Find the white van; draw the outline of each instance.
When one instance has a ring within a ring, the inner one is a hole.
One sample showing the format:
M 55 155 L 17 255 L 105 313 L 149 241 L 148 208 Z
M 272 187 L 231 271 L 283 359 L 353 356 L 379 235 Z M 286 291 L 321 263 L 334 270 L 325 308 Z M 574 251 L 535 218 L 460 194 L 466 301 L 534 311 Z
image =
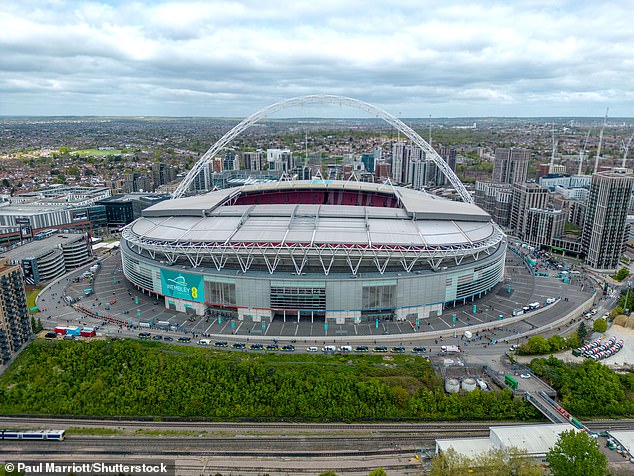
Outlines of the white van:
M 318 352 L 318 348 L 313 346 L 307 348 L 307 352 Z
M 334 346 L 324 346 L 322 349 L 322 351 L 326 353 L 331 352 L 336 352 L 336 347 Z
M 341 346 L 339 349 L 340 352 L 350 352 L 352 351 L 352 347 L 348 345 L 343 345 L 345 346 Z
M 209 339 L 201 339 L 196 343 L 199 345 L 211 345 L 211 340 Z

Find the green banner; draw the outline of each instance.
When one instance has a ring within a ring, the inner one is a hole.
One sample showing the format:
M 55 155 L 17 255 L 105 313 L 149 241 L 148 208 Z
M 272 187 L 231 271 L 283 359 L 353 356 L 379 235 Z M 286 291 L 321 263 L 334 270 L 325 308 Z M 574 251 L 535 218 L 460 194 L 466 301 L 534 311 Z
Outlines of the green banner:
M 191 301 L 200 302 L 204 302 L 203 280 L 201 275 L 195 275 L 167 270 L 161 268 L 161 274 L 162 294 L 171 297 Z

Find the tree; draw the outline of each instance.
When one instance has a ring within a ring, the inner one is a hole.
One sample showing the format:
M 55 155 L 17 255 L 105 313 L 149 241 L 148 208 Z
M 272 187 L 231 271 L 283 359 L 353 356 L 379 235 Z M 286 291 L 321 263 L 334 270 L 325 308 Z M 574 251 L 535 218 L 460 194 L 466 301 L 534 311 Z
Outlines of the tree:
M 387 473 L 381 468 L 379 468 L 372 471 L 367 475 L 369 476 L 387 476 Z
M 546 456 L 551 475 L 556 476 L 603 476 L 607 474 L 607 458 L 601 451 L 597 442 L 590 437 L 586 432 L 572 430 L 568 430 L 561 433 L 559 438 L 554 447 L 550 449 Z
M 581 322 L 577 330 L 577 336 L 578 334 L 580 344 L 582 344 L 588 333 L 587 328 L 584 322 Z
M 79 177 L 81 173 L 79 167 L 78 167 L 74 165 L 69 167 L 68 167 L 67 171 L 68 175 L 72 176 Z
M 565 338 L 557 334 L 550 337 L 549 337 L 547 341 L 552 352 L 556 352 L 565 348 L 566 348 L 566 342 Z
M 469 474 L 477 474 L 499 476 L 542 476 L 544 472 L 540 465 L 524 451 L 515 448 L 491 450 L 473 458 L 469 458 L 456 452 L 452 447 L 432 458 L 430 476 L 461 476 Z
M 625 279 L 625 278 L 629 276 L 629 270 L 626 268 L 624 267 L 620 269 L 619 270 L 613 277 L 615 280 L 620 282 L 621 281 Z
M 595 332 L 602 333 L 606 332 L 608 327 L 607 320 L 602 318 L 599 318 L 594 321 L 593 328 Z
M 550 346 L 548 342 L 544 337 L 540 336 L 534 336 L 529 338 L 528 343 L 527 342 L 529 352 L 533 354 L 542 354 L 547 353 L 551 350 Z

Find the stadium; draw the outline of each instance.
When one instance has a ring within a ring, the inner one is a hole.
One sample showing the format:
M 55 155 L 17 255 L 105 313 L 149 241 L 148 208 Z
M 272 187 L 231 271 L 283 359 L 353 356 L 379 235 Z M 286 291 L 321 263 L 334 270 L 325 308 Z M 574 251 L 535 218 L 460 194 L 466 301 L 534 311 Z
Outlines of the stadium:
M 379 318 L 405 320 L 441 315 L 446 307 L 476 299 L 493 289 L 503 278 L 507 238 L 486 212 L 474 205 L 463 184 L 434 149 L 406 124 L 380 108 L 351 98 L 335 96 L 304 96 L 273 104 L 249 116 L 223 136 L 192 167 L 170 199 L 147 208 L 139 218 L 122 230 L 121 253 L 125 277 L 143 292 L 164 299 L 166 308 L 193 314 L 216 313 L 252 322 L 278 318 L 329 322 L 341 324 Z M 308 103 L 326 103 L 344 105 L 367 111 L 394 126 L 422 150 L 444 174 L 464 202 L 451 201 L 411 189 L 382 184 L 347 181 L 283 181 L 220 190 L 182 198 L 191 191 L 192 182 L 202 177 L 209 184 L 209 162 L 236 136 L 262 118 L 281 109 Z
M 409 189 L 369 183 L 333 181 L 282 181 L 211 192 L 203 195 L 164 201 L 144 210 L 143 216 L 123 230 L 121 244 L 124 275 L 134 284 L 153 295 L 163 297 L 168 308 L 201 315 L 211 311 L 227 312 L 240 319 L 284 318 L 332 320 L 337 323 L 380 317 L 400 319 L 427 317 L 440 314 L 446 306 L 477 298 L 492 289 L 503 277 L 506 247 L 505 236 L 486 213 L 473 204 L 451 201 Z

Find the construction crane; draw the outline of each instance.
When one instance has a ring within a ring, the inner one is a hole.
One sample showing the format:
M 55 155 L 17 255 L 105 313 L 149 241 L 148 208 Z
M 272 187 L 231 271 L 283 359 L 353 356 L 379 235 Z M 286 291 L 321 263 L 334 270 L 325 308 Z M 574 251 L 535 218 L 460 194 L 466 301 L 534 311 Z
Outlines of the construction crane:
M 582 149 L 580 150 L 579 161 L 578 174 L 576 175 L 581 175 L 582 173 L 582 165 L 584 158 L 587 144 L 591 131 L 591 129 L 589 129 L 586 136 Z
M 557 142 L 555 138 L 555 124 L 553 121 L 552 128 L 552 145 L 553 143 L 551 157 L 549 168 L 549 174 L 553 173 L 554 166 L 554 162 L 557 144 Z
M 597 173 L 598 169 L 598 165 L 601 152 L 604 130 L 607 124 L 607 121 L 609 108 L 606 108 L 606 113 L 604 119 L 604 120 L 600 133 L 598 146 L 595 160 L 594 173 Z
M 624 153 L 622 163 L 622 167 L 625 168 L 626 166 L 626 162 L 629 149 L 631 143 L 633 138 L 634 138 L 634 132 L 631 137 L 630 137 L 628 141 L 625 145 L 624 149 Z

